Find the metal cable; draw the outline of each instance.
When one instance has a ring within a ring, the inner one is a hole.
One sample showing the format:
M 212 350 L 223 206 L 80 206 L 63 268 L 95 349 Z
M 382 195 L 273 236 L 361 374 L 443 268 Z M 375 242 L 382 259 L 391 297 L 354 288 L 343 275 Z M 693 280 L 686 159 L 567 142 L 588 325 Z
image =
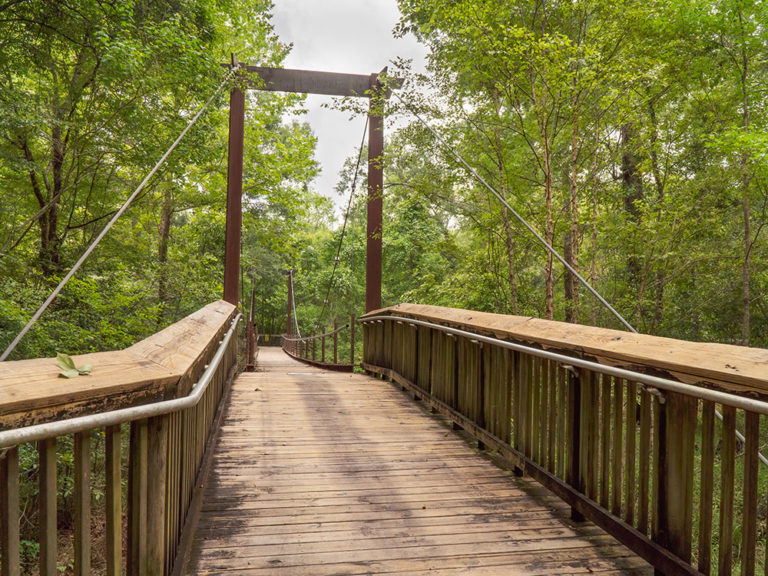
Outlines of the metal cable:
M 338 245 L 332 273 L 330 278 L 328 287 L 319 318 L 318 323 L 321 325 L 332 288 L 335 275 L 340 259 L 340 252 L 341 250 L 352 202 L 356 188 L 361 160 L 369 123 L 369 118 L 367 115 L 358 155 L 357 162 L 344 219 L 343 225 Z
M 0 356 L 0 361 L 5 361 L 21 340 L 55 299 L 64 287 L 79 269 L 107 233 L 127 209 L 152 177 L 168 157 L 222 89 L 236 72 L 238 67 L 234 66 L 225 77 L 212 95 L 190 121 L 185 128 L 144 179 L 98 235 L 46 300 L 34 314 L 25 326 Z
M 586 279 L 581 276 L 532 226 L 516 211 L 510 205 L 474 168 L 467 163 L 463 156 L 433 129 L 398 93 L 393 91 L 393 93 L 415 118 L 427 128 L 439 142 L 445 148 L 469 171 L 471 175 L 494 195 L 501 203 L 519 222 L 523 224 L 530 233 L 559 261 L 632 333 L 638 333 L 636 329 L 615 310 L 608 301 L 593 288 Z

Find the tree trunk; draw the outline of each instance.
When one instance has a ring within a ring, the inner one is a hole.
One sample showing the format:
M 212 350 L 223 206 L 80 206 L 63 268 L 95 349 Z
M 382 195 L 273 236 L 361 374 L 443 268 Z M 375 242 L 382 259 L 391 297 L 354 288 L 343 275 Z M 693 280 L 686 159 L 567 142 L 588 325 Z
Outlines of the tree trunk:
M 507 260 L 508 267 L 507 267 L 511 301 L 512 305 L 512 313 L 516 315 L 519 313 L 518 296 L 516 281 L 516 273 L 515 264 L 516 248 L 514 240 L 514 235 L 509 217 L 509 213 L 506 208 L 502 208 L 502 216 L 505 233 Z M 500 191 L 504 199 L 507 200 L 506 185 L 502 184 Z
M 656 216 L 657 224 L 660 226 L 665 192 L 665 179 L 662 174 L 657 148 L 658 142 L 658 124 L 655 109 L 656 99 L 652 97 L 649 100 L 649 115 L 651 123 L 650 148 L 651 168 L 657 193 L 657 203 Z M 650 333 L 655 334 L 662 320 L 664 305 L 664 298 L 666 279 L 666 269 L 668 258 L 663 258 L 660 269 L 656 273 L 655 282 L 654 309 Z
M 630 219 L 635 222 L 639 221 L 640 212 L 638 203 L 643 197 L 643 190 L 642 183 L 639 173 L 634 141 L 635 135 L 634 127 L 630 124 L 624 124 L 621 128 L 621 143 L 622 149 L 621 174 L 625 212 L 629 215 Z M 633 255 L 628 260 L 627 265 L 630 277 L 630 282 L 634 285 L 638 282 L 640 275 L 640 264 L 637 257 Z
M 591 251 L 591 259 L 589 278 L 590 283 L 594 288 L 596 283 L 598 229 L 597 231 L 598 203 L 598 173 L 597 168 L 599 144 L 599 121 L 595 123 L 594 142 L 594 147 L 592 163 L 592 221 L 591 238 L 592 242 Z M 597 311 L 598 303 L 594 297 L 590 299 L 591 305 L 591 317 L 592 325 L 597 326 Z
M 752 247 L 749 192 L 750 182 L 749 165 L 748 167 L 749 157 L 748 152 L 742 151 L 741 158 L 742 208 L 744 227 L 744 260 L 742 270 L 742 303 L 743 309 L 741 342 L 742 346 L 749 346 L 750 340 L 751 305 L 751 291 L 750 287 L 751 271 L 751 251 Z M 742 43 L 741 55 L 742 59 L 741 78 L 742 102 L 742 123 L 745 134 L 750 129 L 750 102 L 748 93 L 749 65 L 748 55 Z M 739 19 L 743 18 L 739 8 Z
M 546 242 L 549 246 L 553 246 L 554 236 L 554 227 L 552 213 L 552 182 L 550 160 L 550 152 L 548 144 L 545 137 L 544 142 L 543 158 L 544 174 L 544 185 L 546 213 L 545 238 Z M 545 317 L 550 320 L 554 319 L 554 287 L 553 264 L 553 258 L 551 250 L 547 250 L 546 255 L 545 280 Z
M 566 214 L 569 220 L 569 227 L 564 237 L 564 259 L 572 268 L 578 272 L 578 256 L 579 252 L 578 231 L 578 167 L 579 147 L 578 114 L 574 113 L 572 132 L 571 153 L 571 163 L 569 192 L 566 202 Z M 567 269 L 564 276 L 565 312 L 565 322 L 578 323 L 579 319 L 579 286 L 577 277 Z
M 508 210 L 502 206 L 501 212 L 505 234 L 505 239 L 507 258 L 507 268 L 510 293 L 513 314 L 517 315 L 519 313 L 515 263 L 516 257 L 516 250 L 513 233 Z M 494 101 L 496 116 L 498 121 L 494 133 L 500 185 L 499 190 L 504 200 L 508 201 L 502 141 L 500 135 L 500 127 L 501 123 L 500 112 L 501 108 L 498 90 L 494 88 Z
M 171 190 L 166 190 L 164 195 L 159 228 L 158 257 L 159 265 L 158 288 L 158 300 L 160 304 L 160 308 L 157 320 L 158 327 L 162 324 L 164 319 L 167 301 L 167 288 L 168 280 L 167 259 L 168 247 L 173 209 L 173 200 Z

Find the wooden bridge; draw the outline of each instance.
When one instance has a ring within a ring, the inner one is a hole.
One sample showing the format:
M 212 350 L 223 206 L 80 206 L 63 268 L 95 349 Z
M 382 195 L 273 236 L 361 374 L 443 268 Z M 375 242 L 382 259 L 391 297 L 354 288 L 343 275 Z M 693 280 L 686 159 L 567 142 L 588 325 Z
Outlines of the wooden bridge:
M 239 316 L 236 307 L 221 300 L 128 349 L 76 358 L 93 365 L 93 375 L 62 382 L 53 358 L 0 363 L 0 497 L 0 556 L 3 575 L 58 573 L 57 561 L 71 559 L 74 574 L 381 574 L 545 574 L 597 573 L 752 574 L 765 565 L 765 523 L 757 512 L 766 472 L 759 466 L 760 421 L 766 405 L 766 351 L 724 345 L 698 344 L 539 320 L 406 304 L 363 316 L 364 376 L 313 368 L 274 349 L 261 349 L 254 372 L 237 373 Z M 57 481 L 73 486 L 74 530 L 58 526 Z M 21 519 L 34 524 L 40 559 L 32 566 L 22 552 Z M 19 492 L 20 480 L 38 478 L 40 495 L 36 501 Z M 70 442 L 75 447 L 72 466 L 56 466 L 57 451 Z M 745 442 L 737 441 L 737 427 L 743 427 Z
M 640 573 L 645 563 L 599 529 L 570 522 L 568 508 L 532 482 L 514 478 L 477 453 L 467 442 L 393 386 L 369 377 L 309 368 L 286 356 L 279 348 L 261 350 L 257 372 L 241 374 L 235 381 L 217 443 L 187 570 L 188 575 L 243 571 L 252 574 L 421 574 L 431 571 L 442 574 L 459 574 L 471 569 L 486 574 Z
M 169 575 L 229 573 L 260 574 L 574 574 L 579 573 L 750 574 L 768 570 L 765 518 L 768 462 L 761 454 L 761 422 L 768 413 L 768 351 L 713 344 L 698 344 L 562 323 L 427 306 L 403 305 L 381 310 L 381 224 L 383 121 L 381 103 L 400 83 L 382 73 L 367 76 L 247 67 L 233 59 L 229 76 L 240 74 L 242 80 L 231 91 L 224 298 L 126 350 L 87 355 L 74 360 L 94 366 L 91 375 L 62 381 L 54 358 L 0 363 L 0 575 L 41 574 Z M 246 357 L 239 357 L 239 268 L 245 87 L 370 98 L 366 289 L 362 363 L 357 362 L 354 331 L 341 354 L 368 375 L 331 372 L 339 359 L 338 329 L 313 338 L 285 338 L 285 352 L 265 349 L 254 363 L 254 326 L 246 322 Z M 4 353 L 5 358 L 90 252 L 86 252 Z M 585 280 L 586 287 L 630 327 Z M 250 83 L 248 73 L 259 74 L 264 82 Z M 335 351 L 326 355 L 327 340 L 332 337 Z

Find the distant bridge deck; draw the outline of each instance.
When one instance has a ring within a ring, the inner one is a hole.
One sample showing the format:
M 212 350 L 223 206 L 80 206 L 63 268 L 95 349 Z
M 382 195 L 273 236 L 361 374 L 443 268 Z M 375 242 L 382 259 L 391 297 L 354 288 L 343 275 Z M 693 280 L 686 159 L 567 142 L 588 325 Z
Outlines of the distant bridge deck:
M 520 479 L 497 467 L 448 426 L 391 384 L 371 377 L 322 371 L 294 361 L 279 349 L 261 348 L 257 372 L 241 374 L 235 381 L 221 427 L 186 574 L 246 573 L 251 574 L 473 574 L 651 574 L 651 567 L 590 522 L 578 525 L 570 521 L 568 507 L 530 479 Z

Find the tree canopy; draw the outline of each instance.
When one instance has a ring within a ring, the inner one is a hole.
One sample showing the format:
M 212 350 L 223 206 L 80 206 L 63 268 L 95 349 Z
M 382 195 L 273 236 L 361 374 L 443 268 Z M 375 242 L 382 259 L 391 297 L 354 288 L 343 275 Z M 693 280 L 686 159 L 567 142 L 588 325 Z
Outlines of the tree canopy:
M 396 34 L 414 33 L 429 49 L 428 74 L 417 75 L 399 66 L 408 83 L 401 93 L 473 167 L 641 332 L 684 338 L 766 346 L 768 255 L 764 230 L 768 217 L 766 110 L 766 29 L 763 3 L 745 0 L 683 2 L 637 1 L 398 0 L 402 16 Z M 290 49 L 273 34 L 269 1 L 212 0 L 122 2 L 13 0 L 0 6 L 0 211 L 0 344 L 7 344 L 224 77 L 230 52 L 249 62 L 279 66 Z M 616 327 L 621 326 L 395 99 L 387 110 L 401 119 L 388 136 L 385 155 L 384 304 L 412 301 Z M 18 350 L 16 358 L 122 347 L 221 295 L 226 176 L 226 89 Z M 302 97 L 248 92 L 244 187 L 243 294 L 256 296 L 256 319 L 262 333 L 282 332 L 286 302 L 284 268 L 296 268 L 296 300 L 303 331 L 364 311 L 365 181 L 359 176 L 329 301 L 325 303 L 341 234 L 341 220 L 326 191 L 315 191 L 314 135 L 301 119 Z M 354 178 L 356 154 L 350 146 L 350 159 L 340 173 L 337 193 L 347 196 Z

